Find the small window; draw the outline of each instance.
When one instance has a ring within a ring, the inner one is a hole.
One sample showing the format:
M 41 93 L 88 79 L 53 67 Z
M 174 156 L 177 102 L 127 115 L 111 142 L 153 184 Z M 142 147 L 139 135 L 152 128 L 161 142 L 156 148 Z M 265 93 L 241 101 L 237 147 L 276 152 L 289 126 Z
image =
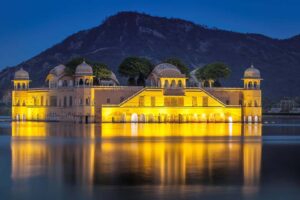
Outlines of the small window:
M 109 99 L 108 97 L 106 103 L 109 103 L 107 104 L 111 103 L 110 97 Z
M 202 97 L 202 105 L 203 107 L 207 107 L 208 105 L 208 98 L 209 97 L 206 96 Z
M 44 106 L 44 96 L 41 96 L 41 106 Z
M 156 102 L 155 101 L 155 97 L 153 95 L 151 98 L 151 106 L 154 107 L 155 107 Z
M 139 106 L 144 106 L 144 96 L 140 96 L 139 99 Z
M 64 96 L 63 105 L 63 107 L 67 107 L 67 98 L 68 97 Z
M 73 105 L 73 101 L 72 96 L 69 96 L 69 106 L 71 107 Z
M 50 106 L 52 106 L 56 107 L 57 105 L 57 97 L 55 96 L 50 96 Z
M 194 96 L 192 98 L 192 106 L 198 106 L 197 103 L 197 98 L 198 97 Z

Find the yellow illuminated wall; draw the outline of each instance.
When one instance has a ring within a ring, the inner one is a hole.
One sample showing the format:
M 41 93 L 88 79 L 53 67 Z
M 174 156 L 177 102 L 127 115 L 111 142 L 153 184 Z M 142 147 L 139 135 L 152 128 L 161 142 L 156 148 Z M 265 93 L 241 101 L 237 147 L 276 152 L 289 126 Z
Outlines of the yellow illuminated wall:
M 244 88 L 230 89 L 214 88 L 207 90 L 199 88 L 178 88 L 174 89 L 129 87 L 90 87 L 84 88 L 59 88 L 49 89 L 43 88 L 37 89 L 15 90 L 12 93 L 12 119 L 18 121 L 70 121 L 83 123 L 98 122 L 260 122 L 262 114 L 261 103 L 261 90 L 257 89 L 250 89 Z M 53 105 L 53 97 L 55 97 L 55 105 Z
M 242 118 L 242 111 L 241 106 L 228 106 L 207 92 L 200 89 L 186 89 L 185 95 L 179 96 L 164 95 L 164 89 L 153 89 L 147 88 L 136 95 L 124 102 L 118 105 L 104 105 L 102 108 L 102 122 L 240 122 Z M 171 101 L 170 105 L 166 107 L 166 101 Z M 174 99 L 174 103 L 172 106 L 172 97 Z

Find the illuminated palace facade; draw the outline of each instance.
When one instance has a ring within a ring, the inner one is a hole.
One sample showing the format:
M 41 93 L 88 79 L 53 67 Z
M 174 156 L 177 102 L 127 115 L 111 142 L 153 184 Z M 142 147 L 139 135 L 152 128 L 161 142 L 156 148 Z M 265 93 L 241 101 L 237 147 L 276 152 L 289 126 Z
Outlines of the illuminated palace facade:
M 252 66 L 245 70 L 243 79 L 244 85 L 240 88 L 208 87 L 202 87 L 192 72 L 189 79 L 183 74 L 173 65 L 166 63 L 157 65 L 147 79 L 147 87 L 129 86 L 120 86 L 116 77 L 112 72 L 111 79 L 103 80 L 97 85 L 93 85 L 93 70 L 91 66 L 84 62 L 76 67 L 75 75 L 71 76 L 66 74 L 64 65 L 57 66 L 51 70 L 46 78 L 46 86 L 41 88 L 29 88 L 30 81 L 28 72 L 22 69 L 16 71 L 13 82 L 14 88 L 12 94 L 12 119 L 16 121 L 69 121 L 81 123 L 106 122 L 111 123 L 134 122 L 145 123 L 156 122 L 160 123 L 183 122 L 197 122 L 201 123 L 212 122 L 260 122 L 262 117 L 260 84 L 261 80 L 260 71 Z

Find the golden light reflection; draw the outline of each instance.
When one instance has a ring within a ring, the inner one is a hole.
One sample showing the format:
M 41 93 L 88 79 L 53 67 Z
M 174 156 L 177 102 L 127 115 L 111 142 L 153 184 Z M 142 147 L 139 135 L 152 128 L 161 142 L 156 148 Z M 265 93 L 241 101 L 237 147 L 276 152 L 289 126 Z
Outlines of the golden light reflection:
M 205 140 L 194 137 L 190 140 L 113 140 L 114 136 L 136 137 L 140 136 L 147 137 L 152 135 L 157 136 L 238 136 L 242 135 L 253 136 L 261 135 L 261 126 L 244 127 L 240 124 L 234 124 L 230 126 L 223 124 L 141 124 L 135 125 L 132 132 L 132 124 L 102 124 L 102 134 L 100 127 L 96 126 L 66 128 L 55 123 L 51 124 L 38 123 L 39 126 L 21 124 L 12 124 L 12 134 L 13 138 L 11 143 L 12 161 L 12 179 L 19 179 L 30 178 L 42 175 L 50 176 L 62 181 L 70 181 L 91 187 L 100 184 L 119 184 L 123 183 L 143 185 L 148 184 L 164 185 L 175 184 L 198 184 L 202 185 L 223 184 L 233 184 L 240 183 L 246 187 L 255 187 L 259 184 L 260 176 L 262 144 L 259 140 L 249 142 L 245 140 L 231 141 L 222 141 L 211 139 Z M 42 135 L 46 139 L 38 140 L 31 140 L 30 136 Z M 63 137 L 68 136 L 79 136 L 81 132 L 82 137 L 67 137 L 67 143 Z M 58 143 L 51 140 L 60 136 Z M 18 137 L 26 135 L 26 141 Z M 232 128 L 232 135 L 228 134 Z M 99 140 L 93 138 L 104 138 Z M 82 139 L 87 137 L 91 139 Z
M 165 137 L 169 136 L 192 137 L 208 137 L 223 136 L 227 137 L 236 136 L 261 136 L 261 132 L 262 124 L 245 124 L 245 125 L 238 123 L 181 123 L 183 124 L 177 123 L 170 124 L 162 123 L 145 124 L 129 123 L 122 123 L 118 124 L 112 123 L 105 123 L 101 125 L 102 137 L 114 137 L 118 136 L 127 137 L 137 136 L 144 137 Z

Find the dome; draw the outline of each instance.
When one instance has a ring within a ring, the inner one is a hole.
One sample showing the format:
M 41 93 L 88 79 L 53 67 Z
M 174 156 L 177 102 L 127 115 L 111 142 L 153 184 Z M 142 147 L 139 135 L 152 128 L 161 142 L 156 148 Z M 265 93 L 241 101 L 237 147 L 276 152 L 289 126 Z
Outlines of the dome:
M 20 69 L 15 72 L 14 79 L 17 80 L 29 80 L 29 73 L 22 68 Z
M 167 63 L 162 63 L 158 65 L 153 69 L 152 73 L 160 77 L 185 77 L 185 75 L 181 73 L 179 69 L 175 66 L 171 64 Z
M 56 76 L 60 76 L 60 75 L 64 74 L 65 70 L 66 67 L 63 65 L 61 64 L 57 66 L 52 69 L 49 74 L 52 74 Z
M 119 84 L 119 82 L 115 74 L 111 71 L 111 74 L 110 79 L 114 81 L 118 84 Z
M 251 66 L 251 67 L 245 70 L 244 74 L 244 78 L 261 78 L 260 75 L 260 71 L 257 69 L 252 65 Z
M 79 75 L 85 75 L 92 76 L 93 74 L 93 70 L 91 66 L 89 65 L 84 61 L 76 67 L 76 72 L 74 73 L 78 76 Z

